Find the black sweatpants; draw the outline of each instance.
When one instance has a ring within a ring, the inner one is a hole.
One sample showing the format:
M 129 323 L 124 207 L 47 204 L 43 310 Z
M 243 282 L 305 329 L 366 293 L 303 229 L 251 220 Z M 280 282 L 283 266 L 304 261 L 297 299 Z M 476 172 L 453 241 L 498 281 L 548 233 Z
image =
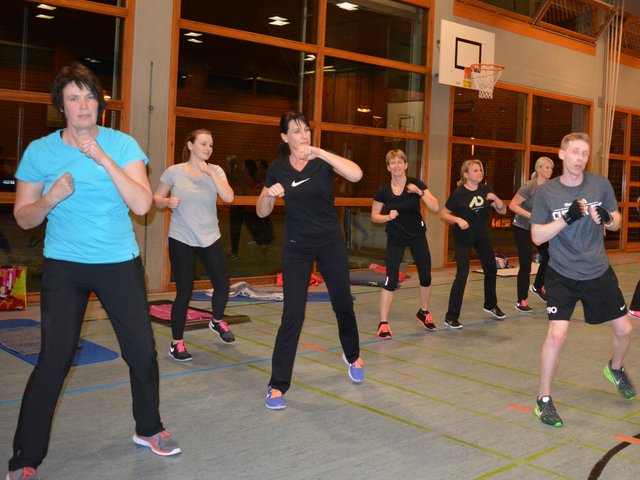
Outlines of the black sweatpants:
M 497 296 L 496 292 L 497 276 L 497 271 L 494 253 L 492 246 L 488 237 L 475 241 L 473 245 L 457 242 L 455 242 L 455 254 L 457 266 L 456 276 L 451 288 L 448 309 L 446 315 L 446 319 L 455 320 L 459 319 L 470 266 L 470 258 L 471 248 L 474 248 L 481 262 L 484 274 L 484 308 L 491 309 L 497 306 Z
M 322 275 L 328 289 L 333 309 L 337 319 L 339 337 L 346 359 L 352 364 L 359 356 L 359 338 L 349 280 L 348 259 L 346 249 L 341 240 L 336 240 L 317 246 L 293 246 L 286 241 L 282 257 L 284 304 L 283 315 L 276 339 L 272 359 L 272 374 L 268 385 L 285 393 L 290 387 L 294 362 L 305 315 L 308 286 L 314 261 L 317 261 L 319 271 Z
M 23 397 L 13 445 L 14 454 L 9 463 L 9 471 L 30 467 L 37 468 L 46 455 L 54 412 L 65 379 L 76 353 L 82 323 L 91 291 L 95 292 L 110 320 L 119 343 L 123 359 L 129 365 L 135 432 L 142 436 L 151 436 L 163 430 L 159 412 L 159 376 L 155 344 L 150 322 L 144 277 L 144 267 L 138 257 L 129 261 L 112 264 L 85 264 L 47 259 L 44 263 L 41 292 L 41 349 L 37 363 L 28 381 Z M 88 441 L 96 432 L 86 431 Z

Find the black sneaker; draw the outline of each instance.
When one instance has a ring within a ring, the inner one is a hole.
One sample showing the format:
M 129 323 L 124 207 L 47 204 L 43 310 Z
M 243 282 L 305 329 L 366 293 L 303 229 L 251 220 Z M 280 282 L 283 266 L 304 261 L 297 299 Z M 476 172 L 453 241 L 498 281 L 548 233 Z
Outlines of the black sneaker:
M 497 305 L 496 306 L 490 309 L 484 308 L 483 309 L 485 312 L 490 314 L 495 318 L 499 320 L 503 320 L 506 316 Z
M 529 306 L 527 301 L 525 299 L 522 300 L 516 303 L 515 308 L 517 310 L 523 312 L 531 312 L 533 309 Z
M 605 367 L 603 371 L 604 375 L 616 388 L 619 393 L 626 399 L 631 400 L 635 398 L 635 390 L 625 371 L 624 367 L 622 367 L 618 370 L 611 368 L 611 360 Z
M 235 337 L 229 328 L 227 322 L 223 321 L 218 321 L 210 320 L 209 324 L 209 328 L 213 331 L 217 333 L 224 342 L 230 343 L 235 341 Z
M 427 330 L 432 330 L 437 329 L 433 321 L 432 316 L 429 311 L 425 311 L 420 308 L 416 314 L 416 318 L 421 325 Z
M 530 290 L 540 298 L 541 300 L 546 302 L 546 292 L 544 286 L 538 288 L 533 285 L 531 285 Z
M 169 355 L 173 358 L 178 361 L 182 361 L 183 362 L 192 360 L 192 355 L 187 352 L 183 339 L 174 344 L 175 343 L 171 342 L 169 350 Z
M 462 329 L 463 327 L 463 325 L 456 319 L 451 319 L 445 318 L 445 323 L 449 328 L 456 329 Z
M 535 414 L 539 417 L 542 423 L 556 427 L 563 427 L 563 422 L 556 410 L 552 400 L 550 396 L 545 396 L 540 399 L 537 399 L 535 410 Z

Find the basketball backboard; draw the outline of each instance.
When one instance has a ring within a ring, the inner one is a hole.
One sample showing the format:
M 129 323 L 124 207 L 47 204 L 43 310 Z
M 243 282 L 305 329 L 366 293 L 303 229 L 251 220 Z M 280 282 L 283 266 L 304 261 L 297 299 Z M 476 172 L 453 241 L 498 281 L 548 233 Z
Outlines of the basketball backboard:
M 483 63 L 494 64 L 495 38 L 494 33 L 478 29 L 449 21 L 443 19 L 441 22 L 438 77 L 439 83 L 454 86 L 466 88 L 474 88 L 473 84 L 464 81 L 464 67 L 472 64 Z

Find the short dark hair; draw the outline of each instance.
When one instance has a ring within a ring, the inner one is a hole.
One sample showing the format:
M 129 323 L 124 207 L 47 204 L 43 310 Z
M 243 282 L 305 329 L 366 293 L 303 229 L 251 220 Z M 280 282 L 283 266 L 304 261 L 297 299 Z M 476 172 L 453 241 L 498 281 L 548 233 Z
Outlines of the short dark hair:
M 95 74 L 88 68 L 79 62 L 74 62 L 62 68 L 53 81 L 51 90 L 52 102 L 55 108 L 64 114 L 64 104 L 63 91 L 66 86 L 71 83 L 75 83 L 78 87 L 88 89 L 94 96 L 98 102 L 98 118 L 100 118 L 106 106 L 101 85 L 99 80 Z

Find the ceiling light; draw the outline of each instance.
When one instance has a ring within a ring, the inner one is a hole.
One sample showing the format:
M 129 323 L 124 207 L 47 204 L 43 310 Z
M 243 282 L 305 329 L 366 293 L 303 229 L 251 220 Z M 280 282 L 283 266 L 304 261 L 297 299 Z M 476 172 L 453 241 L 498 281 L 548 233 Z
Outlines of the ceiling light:
M 199 44 L 203 43 L 203 41 L 195 38 L 190 38 L 186 41 L 194 43 Z
M 304 59 L 304 61 L 314 61 L 316 58 L 316 56 L 312 54 L 308 54 Z
M 371 108 L 367 106 L 362 106 L 362 105 L 356 108 L 359 113 L 369 113 L 371 112 Z
M 99 60 L 91 57 L 85 57 L 85 59 L 84 60 L 90 63 L 101 63 L 103 62 Z
M 287 18 L 285 18 L 278 16 L 271 16 L 273 17 L 269 17 L 270 22 L 269 23 L 270 25 L 281 26 L 287 25 L 290 24 L 290 23 Z
M 358 5 L 347 2 L 340 2 L 342 3 L 338 3 L 337 6 L 342 9 L 349 11 L 355 11 L 359 9 L 359 7 Z
M 36 6 L 38 8 L 51 11 L 56 9 L 57 7 L 42 3 Z
M 55 17 L 50 15 L 40 14 L 39 14 L 35 16 L 37 17 L 35 18 L 48 19 L 46 20 L 54 19 Z
M 191 31 L 184 34 L 184 36 L 191 37 L 199 37 L 203 35 L 202 33 L 195 32 Z

